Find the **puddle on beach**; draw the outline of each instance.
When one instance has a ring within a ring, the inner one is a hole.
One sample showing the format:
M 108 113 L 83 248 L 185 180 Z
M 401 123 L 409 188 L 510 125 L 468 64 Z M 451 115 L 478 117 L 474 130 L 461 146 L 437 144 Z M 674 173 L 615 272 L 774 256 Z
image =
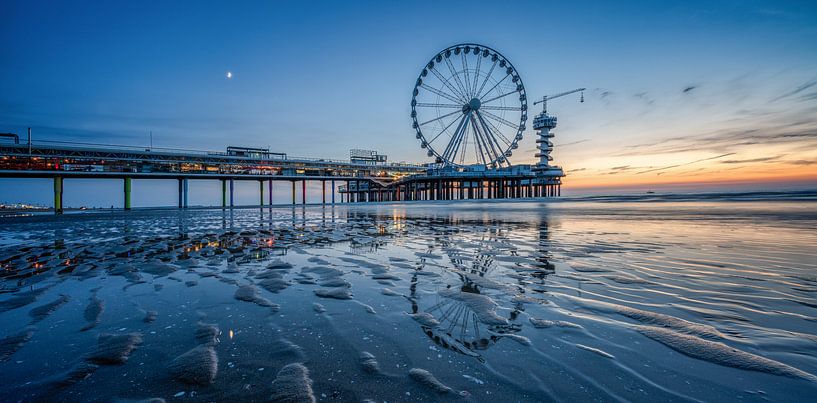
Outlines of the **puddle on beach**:
M 675 400 L 806 401 L 817 396 L 817 225 L 816 210 L 785 203 L 508 203 L 423 204 L 180 211 L 172 210 L 0 218 L 0 268 L 0 401 L 102 401 L 151 399 L 217 401 L 505 401 Z

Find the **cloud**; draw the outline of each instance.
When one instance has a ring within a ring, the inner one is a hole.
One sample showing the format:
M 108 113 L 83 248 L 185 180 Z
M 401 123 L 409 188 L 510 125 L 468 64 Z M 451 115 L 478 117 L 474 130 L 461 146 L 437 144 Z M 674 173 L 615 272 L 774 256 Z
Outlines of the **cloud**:
M 637 174 L 640 174 L 652 172 L 663 171 L 674 168 L 691 165 L 697 163 L 717 159 L 725 157 L 730 155 L 734 155 L 736 153 L 728 153 L 712 157 L 700 159 L 684 163 L 655 168 L 637 172 Z
M 813 100 L 817 100 L 817 92 L 813 92 L 805 94 L 804 94 L 799 97 L 800 100 L 806 101 Z
M 586 142 L 591 141 L 588 139 L 582 139 L 584 140 L 580 140 L 572 142 L 562 144 L 554 145 L 554 147 L 563 147 L 570 146 Z
M 763 157 L 757 158 L 737 160 L 725 160 L 719 162 L 725 164 L 737 164 L 748 163 L 765 162 L 778 160 L 785 155 L 779 155 L 777 156 Z
M 642 101 L 646 104 L 649 105 L 653 105 L 656 101 L 649 97 L 647 92 L 639 92 L 641 93 L 637 93 L 633 94 L 633 97 Z
M 578 168 L 576 169 L 568 170 L 565 172 L 571 173 L 576 172 L 585 171 L 588 169 L 586 168 Z
M 622 152 L 611 154 L 617 156 L 628 156 L 650 154 L 661 154 L 699 151 L 718 152 L 722 153 L 733 152 L 742 147 L 761 144 L 769 146 L 776 145 L 798 144 L 804 148 L 817 145 L 817 121 L 813 122 L 797 122 L 783 123 L 776 127 L 752 129 L 729 129 L 717 130 L 706 134 L 679 136 L 662 139 L 654 142 L 624 146 Z
M 792 161 L 785 161 L 789 164 L 796 165 L 810 165 L 817 164 L 817 160 L 794 160 Z
M 802 84 L 793 90 L 787 92 L 771 100 L 770 102 L 774 102 L 785 98 L 790 97 L 817 85 L 817 80 L 812 80 Z

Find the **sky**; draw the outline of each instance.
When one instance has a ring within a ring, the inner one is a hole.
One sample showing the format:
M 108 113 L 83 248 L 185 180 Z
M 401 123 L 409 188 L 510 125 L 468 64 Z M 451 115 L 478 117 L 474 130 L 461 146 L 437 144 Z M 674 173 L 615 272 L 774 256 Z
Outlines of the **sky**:
M 0 132 L 23 133 L 32 126 L 34 139 L 148 146 L 152 131 L 154 147 L 223 150 L 229 145 L 259 146 L 297 156 L 346 159 L 350 148 L 377 149 L 392 161 L 431 162 L 414 137 L 409 114 L 414 82 L 427 61 L 447 46 L 464 42 L 480 43 L 498 50 L 517 68 L 530 99 L 585 86 L 584 104 L 573 95 L 549 102 L 549 111 L 560 120 L 556 129 L 554 161 L 566 169 L 565 189 L 574 191 L 646 189 L 717 189 L 728 187 L 817 186 L 817 5 L 814 1 L 552 2 L 477 1 L 457 2 L 380 1 L 376 2 L 169 1 L 161 2 L 5 0 L 0 5 Z M 534 163 L 535 133 L 529 126 L 511 162 Z M 0 200 L 16 186 L 0 180 Z

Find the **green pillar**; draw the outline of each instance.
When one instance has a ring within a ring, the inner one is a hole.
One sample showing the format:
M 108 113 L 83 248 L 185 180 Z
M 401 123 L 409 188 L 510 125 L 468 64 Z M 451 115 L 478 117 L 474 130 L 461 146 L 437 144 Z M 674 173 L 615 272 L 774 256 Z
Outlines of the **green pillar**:
M 54 177 L 54 206 L 55 214 L 62 214 L 63 212 L 62 198 L 63 190 L 63 177 Z
M 131 208 L 131 179 L 130 177 L 126 177 L 125 179 L 124 177 L 124 209 L 126 210 L 130 210 Z

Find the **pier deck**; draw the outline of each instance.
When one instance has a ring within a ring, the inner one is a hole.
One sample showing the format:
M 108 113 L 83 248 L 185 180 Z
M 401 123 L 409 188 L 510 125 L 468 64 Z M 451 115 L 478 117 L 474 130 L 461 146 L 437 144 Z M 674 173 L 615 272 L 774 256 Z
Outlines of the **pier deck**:
M 54 182 L 54 210 L 59 213 L 63 210 L 62 201 L 65 178 L 123 179 L 124 209 L 130 209 L 131 185 L 133 179 L 177 179 L 179 189 L 179 209 L 188 207 L 188 180 L 220 180 L 222 184 L 221 206 L 234 206 L 234 180 L 259 181 L 260 205 L 272 204 L 273 181 L 291 182 L 292 204 L 296 203 L 296 183 L 301 182 L 302 202 L 306 200 L 307 181 L 320 181 L 322 186 L 322 202 L 327 203 L 326 181 L 331 183 L 330 203 L 336 203 L 336 188 L 342 202 L 356 202 L 538 197 L 559 196 L 560 178 L 544 178 L 533 173 L 527 164 L 499 170 L 468 170 L 440 169 L 417 164 L 376 162 L 366 163 L 327 159 L 292 157 L 279 153 L 236 155 L 220 152 L 69 143 L 48 143 L 14 144 L 0 144 L 0 178 L 51 178 Z M 268 203 L 264 197 L 266 182 L 268 190 Z

